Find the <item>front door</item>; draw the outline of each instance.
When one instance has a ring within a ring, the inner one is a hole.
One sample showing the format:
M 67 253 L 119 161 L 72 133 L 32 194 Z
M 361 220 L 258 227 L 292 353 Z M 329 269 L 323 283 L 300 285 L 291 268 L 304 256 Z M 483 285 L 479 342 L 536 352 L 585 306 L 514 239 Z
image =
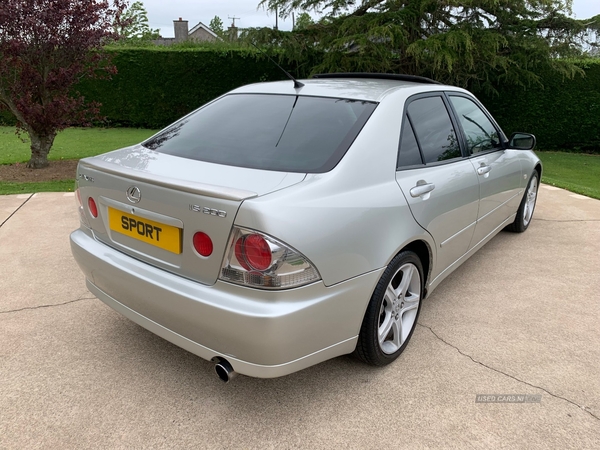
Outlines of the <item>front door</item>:
M 448 96 L 460 122 L 469 155 L 472 155 L 470 161 L 478 175 L 480 190 L 480 201 L 476 227 L 471 244 L 471 248 L 475 246 L 493 232 L 509 217 L 517 210 L 522 196 L 521 187 L 521 165 L 517 150 L 503 149 L 499 138 L 500 132 L 480 107 L 471 99 L 461 95 L 450 93 Z

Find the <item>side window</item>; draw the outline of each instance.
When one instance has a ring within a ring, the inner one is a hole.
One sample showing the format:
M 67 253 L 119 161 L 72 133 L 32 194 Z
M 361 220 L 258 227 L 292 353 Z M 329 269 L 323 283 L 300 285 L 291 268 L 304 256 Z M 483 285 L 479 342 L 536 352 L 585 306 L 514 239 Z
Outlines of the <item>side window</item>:
M 414 131 L 419 142 L 425 163 L 437 162 L 456 158 L 462 156 L 457 137 L 445 104 L 440 96 L 418 98 L 408 105 L 408 114 L 411 122 L 414 127 Z
M 397 168 L 419 165 L 423 164 L 420 151 L 418 145 L 411 123 L 405 115 L 402 128 L 402 133 L 397 164 Z
M 458 117 L 465 134 L 470 155 L 490 150 L 501 147 L 498 131 L 477 104 L 471 100 L 467 98 L 459 96 L 450 96 L 451 103 L 456 111 Z

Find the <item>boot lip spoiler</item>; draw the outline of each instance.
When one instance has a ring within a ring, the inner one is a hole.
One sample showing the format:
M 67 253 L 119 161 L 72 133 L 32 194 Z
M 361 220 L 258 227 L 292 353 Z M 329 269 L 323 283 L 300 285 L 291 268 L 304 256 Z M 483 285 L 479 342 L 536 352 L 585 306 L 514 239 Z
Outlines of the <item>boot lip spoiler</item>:
M 142 172 L 96 159 L 87 158 L 80 160 L 77 171 L 77 181 L 84 177 L 80 170 L 95 170 L 114 175 L 125 177 L 133 181 L 145 182 L 159 186 L 214 198 L 236 201 L 241 201 L 252 198 L 257 197 L 258 193 L 252 191 L 191 181 L 172 178 L 159 175 Z

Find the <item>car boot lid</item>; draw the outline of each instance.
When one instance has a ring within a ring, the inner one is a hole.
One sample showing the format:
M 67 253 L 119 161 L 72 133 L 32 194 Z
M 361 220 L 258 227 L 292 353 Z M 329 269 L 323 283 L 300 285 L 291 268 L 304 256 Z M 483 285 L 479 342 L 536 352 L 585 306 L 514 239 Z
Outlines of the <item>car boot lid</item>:
M 183 158 L 165 154 L 147 149 L 140 145 L 135 145 L 98 156 L 81 159 L 77 175 L 78 179 L 86 178 L 85 167 L 135 180 L 215 198 L 238 201 L 264 195 L 290 186 L 300 182 L 305 178 L 306 174 L 271 171 L 222 165 Z

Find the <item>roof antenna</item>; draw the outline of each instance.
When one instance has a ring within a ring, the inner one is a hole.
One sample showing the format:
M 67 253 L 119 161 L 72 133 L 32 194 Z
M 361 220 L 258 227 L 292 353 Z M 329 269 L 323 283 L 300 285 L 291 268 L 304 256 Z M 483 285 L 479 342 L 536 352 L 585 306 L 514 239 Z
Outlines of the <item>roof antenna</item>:
M 274 64 L 282 71 L 284 72 L 287 77 L 291 79 L 294 83 L 294 89 L 298 89 L 304 86 L 304 84 L 300 82 L 284 69 L 276 62 L 265 52 L 262 50 L 251 41 L 248 41 L 249 43 L 262 53 Z

